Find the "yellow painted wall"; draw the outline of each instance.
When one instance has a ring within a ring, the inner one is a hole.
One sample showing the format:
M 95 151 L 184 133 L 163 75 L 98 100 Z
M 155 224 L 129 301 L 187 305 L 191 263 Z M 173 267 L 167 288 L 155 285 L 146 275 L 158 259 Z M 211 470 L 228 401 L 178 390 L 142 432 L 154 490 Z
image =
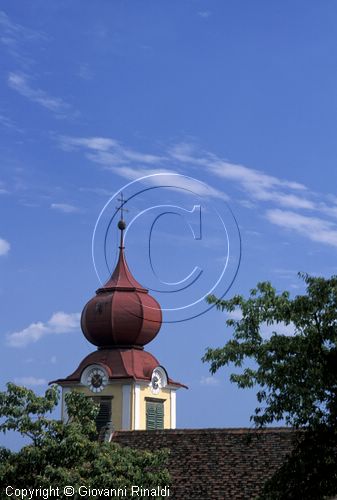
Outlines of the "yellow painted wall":
M 116 383 L 112 384 L 108 384 L 100 393 L 92 393 L 87 386 L 79 386 L 72 388 L 72 389 L 91 397 L 99 396 L 97 397 L 108 396 L 113 397 L 112 404 L 112 425 L 115 430 L 121 430 L 122 428 L 122 383 Z
M 122 386 L 127 384 L 131 386 L 131 397 L 130 406 L 131 416 L 130 420 L 131 424 L 131 430 L 135 430 L 135 382 L 128 381 L 109 383 L 100 393 L 92 393 L 87 386 L 79 385 L 68 389 L 77 391 L 91 397 L 112 396 L 112 422 L 114 430 L 122 430 L 122 411 L 123 407 L 122 394 Z M 139 412 L 139 430 L 146 430 L 146 398 L 164 400 L 164 429 L 171 429 L 171 404 L 170 389 L 165 388 L 160 391 L 159 394 L 154 395 L 151 391 L 147 383 L 140 383 Z

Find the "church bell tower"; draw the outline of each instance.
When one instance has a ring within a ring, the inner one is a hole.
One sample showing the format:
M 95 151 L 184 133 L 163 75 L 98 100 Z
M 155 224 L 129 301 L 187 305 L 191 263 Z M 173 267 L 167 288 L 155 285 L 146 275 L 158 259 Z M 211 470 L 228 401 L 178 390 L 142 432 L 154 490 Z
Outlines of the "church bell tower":
M 120 235 L 119 258 L 115 269 L 106 284 L 97 290 L 95 295 L 85 306 L 82 312 L 81 326 L 84 336 L 98 348 L 83 359 L 76 370 L 66 378 L 54 381 L 62 387 L 62 419 L 66 418 L 65 394 L 71 390 L 76 390 L 97 401 L 100 407 L 96 423 L 99 431 L 108 424 L 115 430 L 175 429 L 176 425 L 176 390 L 185 385 L 174 381 L 169 377 L 167 371 L 152 354 L 144 350 L 144 346 L 153 340 L 159 332 L 162 321 L 162 312 L 159 304 L 133 276 L 126 262 L 124 242 L 124 231 L 126 227 L 122 212 L 121 219 L 118 223 Z

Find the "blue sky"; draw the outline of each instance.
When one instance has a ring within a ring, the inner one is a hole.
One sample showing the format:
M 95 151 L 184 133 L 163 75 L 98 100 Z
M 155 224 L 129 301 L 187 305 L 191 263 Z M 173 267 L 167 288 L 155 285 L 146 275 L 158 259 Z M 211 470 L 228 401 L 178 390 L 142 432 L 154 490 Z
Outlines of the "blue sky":
M 153 264 L 161 281 L 177 282 L 199 265 L 205 278 L 217 276 L 227 250 L 225 234 L 219 229 L 213 207 L 222 211 L 230 236 L 229 268 L 216 291 L 220 295 L 231 281 L 238 263 L 238 239 L 228 205 L 237 219 L 243 244 L 240 270 L 228 295 L 247 292 L 260 280 L 271 280 L 279 290 L 288 289 L 295 295 L 303 290 L 296 271 L 326 276 L 336 273 L 337 233 L 336 153 L 337 105 L 337 8 L 335 2 L 296 1 L 292 2 L 197 0 L 151 1 L 45 1 L 19 2 L 3 0 L 0 16 L 1 68 L 0 141 L 0 241 L 1 387 L 10 379 L 43 392 L 48 381 L 69 374 L 92 348 L 79 331 L 79 313 L 99 285 L 92 261 L 91 240 L 97 218 L 111 196 L 127 184 L 145 176 L 153 176 L 132 186 L 158 187 L 156 174 L 180 174 L 177 190 L 153 189 L 129 202 L 129 222 L 149 205 L 173 204 L 191 212 L 191 228 L 196 220 L 191 210 L 196 203 L 202 205 L 203 239 L 198 243 L 176 213 L 160 218 L 153 231 Z M 224 427 L 247 426 L 254 407 L 254 391 L 240 391 L 228 382 L 228 368 L 211 377 L 201 359 L 206 347 L 222 345 L 229 336 L 222 314 L 213 310 L 190 321 L 164 324 L 157 338 L 147 347 L 166 367 L 171 377 L 189 385 L 189 391 L 180 390 L 177 403 L 178 427 Z M 139 217 L 128 233 L 127 257 L 136 279 L 156 290 L 155 278 L 146 260 L 150 219 Z M 102 217 L 95 248 L 99 270 L 104 274 L 103 232 L 116 204 L 112 201 Z M 178 294 L 152 293 L 167 308 L 201 295 L 199 283 L 195 291 L 191 285 L 182 300 Z M 116 256 L 117 230 L 112 226 L 108 239 L 107 253 L 110 268 Z M 6 438 L 6 444 L 13 444 L 13 438 Z M 198 181 L 210 186 L 204 189 Z

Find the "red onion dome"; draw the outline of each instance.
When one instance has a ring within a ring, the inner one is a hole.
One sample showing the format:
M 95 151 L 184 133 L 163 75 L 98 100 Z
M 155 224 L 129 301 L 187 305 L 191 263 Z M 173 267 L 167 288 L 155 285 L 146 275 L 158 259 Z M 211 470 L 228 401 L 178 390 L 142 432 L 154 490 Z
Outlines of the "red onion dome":
M 148 294 L 148 290 L 142 287 L 131 274 L 124 255 L 123 234 L 125 227 L 124 221 L 120 221 L 118 226 L 121 231 L 121 242 L 118 262 L 112 275 L 105 285 L 96 291 L 96 295 L 86 305 L 83 310 L 81 320 L 81 327 L 84 335 L 90 342 L 100 348 L 107 347 L 118 347 L 143 346 L 155 338 L 160 328 L 162 321 L 162 314 L 160 306 L 156 300 Z

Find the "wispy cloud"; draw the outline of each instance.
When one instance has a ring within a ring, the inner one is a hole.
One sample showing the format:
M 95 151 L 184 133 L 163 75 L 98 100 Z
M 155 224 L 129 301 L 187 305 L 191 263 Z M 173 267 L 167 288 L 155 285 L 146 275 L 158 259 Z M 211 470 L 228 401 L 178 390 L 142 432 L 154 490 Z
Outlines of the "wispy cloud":
M 144 178 L 148 184 L 156 186 L 169 186 L 176 190 L 177 190 L 184 194 L 196 194 L 202 196 L 217 197 L 228 201 L 228 197 L 224 193 L 197 180 L 192 177 L 182 175 L 174 171 L 161 168 L 162 169 L 149 169 L 133 167 L 120 167 L 116 173 L 130 180 L 134 180 Z
M 80 212 L 80 209 L 77 207 L 73 205 L 64 203 L 52 203 L 50 206 L 51 209 L 63 212 L 64 213 L 75 213 Z
M 66 103 L 63 99 L 49 95 L 46 91 L 38 88 L 36 89 L 31 85 L 30 80 L 28 76 L 22 73 L 15 72 L 11 72 L 8 76 L 7 82 L 9 87 L 17 92 L 21 95 L 32 101 L 37 103 L 47 109 L 55 113 L 60 117 L 64 117 L 70 111 L 71 107 L 70 105 Z
M 114 191 L 112 189 L 110 190 L 103 188 L 98 188 L 100 187 L 95 188 L 95 187 L 90 188 L 86 187 L 80 187 L 79 190 L 81 192 L 86 192 L 95 194 L 99 196 L 110 197 L 114 194 Z
M 31 324 L 22 330 L 7 334 L 7 344 L 13 347 L 23 347 L 29 344 L 37 342 L 42 338 L 48 335 L 55 334 L 70 333 L 79 329 L 80 313 L 73 313 L 55 312 L 47 322 L 36 322 Z
M 296 212 L 277 209 L 271 209 L 266 212 L 266 218 L 271 222 L 283 228 L 294 231 L 304 236 L 312 241 L 326 244 L 337 247 L 337 227 L 334 223 L 324 219 L 316 217 L 305 216 Z
M 206 19 L 210 17 L 211 16 L 211 12 L 206 10 L 205 11 L 201 11 L 197 12 L 198 16 L 204 19 Z
M 115 139 L 103 137 L 77 137 L 61 136 L 59 139 L 61 147 L 65 150 L 69 151 L 74 150 L 83 150 L 89 159 L 107 168 L 112 167 L 114 168 L 123 165 L 128 165 L 134 162 L 144 165 L 160 165 L 165 158 L 161 156 L 157 155 L 142 153 L 125 147 Z
M 174 188 L 195 194 L 217 197 L 227 199 L 223 192 L 214 188 L 210 188 L 205 184 L 191 177 L 180 175 L 174 170 L 165 168 L 165 164 L 170 159 L 164 155 L 157 155 L 136 151 L 132 149 L 124 147 L 120 142 L 112 138 L 102 137 L 75 137 L 61 136 L 59 139 L 61 148 L 66 151 L 82 150 L 89 160 L 116 174 L 129 180 L 135 180 L 143 177 L 147 177 L 146 182 L 152 185 L 168 185 L 171 183 Z M 162 174 L 166 174 L 164 178 Z
M 32 56 L 31 46 L 38 43 L 40 48 L 41 48 L 42 43 L 48 41 L 49 37 L 44 32 L 35 30 L 22 25 L 13 21 L 4 11 L 0 11 L 0 43 L 11 57 L 12 57 L 19 63 L 21 68 L 30 68 L 34 63 Z
M 3 256 L 8 254 L 10 250 L 10 243 L 4 239 L 0 238 L 0 256 Z
M 86 138 L 80 137 L 60 136 L 59 139 L 62 149 L 69 151 L 84 148 L 91 150 L 104 152 L 115 147 L 118 147 L 118 142 L 110 138 L 102 137 L 90 137 Z
M 247 167 L 243 165 L 228 162 L 219 158 L 215 155 L 210 153 L 198 153 L 192 145 L 184 143 L 173 146 L 170 150 L 170 153 L 173 158 L 181 162 L 194 165 L 198 167 L 204 167 L 209 173 L 226 180 L 231 181 L 244 191 L 250 195 L 251 199 L 258 201 L 270 201 L 276 204 L 292 208 L 311 209 L 315 209 L 315 204 L 306 196 L 297 193 L 306 193 L 307 189 L 303 184 L 282 179 L 267 174 L 261 171 Z M 295 192 L 288 192 L 290 190 Z
M 5 128 L 7 129 L 14 130 L 18 132 L 22 132 L 22 129 L 19 128 L 12 119 L 5 115 L 0 113 L 0 125 Z M 0 191 L 1 193 L 1 189 Z
M 38 41 L 45 40 L 48 38 L 46 34 L 40 31 L 34 30 L 26 27 L 20 24 L 13 22 L 10 18 L 4 11 L 0 11 L 0 42 L 9 47 L 13 47 L 20 43 L 32 41 Z
M 270 206 L 266 209 L 266 217 L 271 223 L 283 228 L 289 229 L 313 241 L 334 246 L 337 246 L 337 227 L 334 222 L 322 217 L 311 216 L 310 212 L 315 212 L 321 215 L 333 218 L 337 218 L 337 206 L 336 199 L 311 191 L 304 184 L 270 175 L 262 171 L 250 168 L 240 164 L 235 164 L 224 160 L 209 152 L 199 152 L 192 144 L 182 143 L 171 148 L 170 153 L 172 157 L 185 164 L 193 165 L 199 169 L 204 168 L 207 172 L 232 183 L 249 196 L 248 202 L 252 200 L 256 205 L 256 209 L 260 208 L 261 204 Z M 302 211 L 306 211 L 306 215 L 302 215 Z M 321 201 L 323 197 L 327 201 Z
M 281 278 L 288 279 L 293 279 L 297 277 L 298 273 L 298 271 L 292 269 L 282 268 L 276 268 L 272 269 L 272 272 L 276 274 Z
M 268 221 L 273 224 L 283 228 L 291 229 L 302 236 L 321 243 L 336 246 L 336 237 L 337 227 L 329 218 L 337 219 L 337 198 L 316 193 L 302 183 L 268 174 L 261 170 L 251 168 L 238 163 L 232 163 L 212 153 L 205 151 L 201 151 L 193 144 L 185 142 L 173 145 L 163 154 L 151 154 L 136 151 L 123 145 L 115 139 L 111 138 L 94 136 L 90 137 L 75 137 L 63 136 L 59 138 L 61 148 L 67 151 L 81 151 L 91 161 L 129 180 L 134 180 L 142 177 L 151 176 L 146 182 L 155 185 L 163 180 L 157 175 L 164 172 L 168 178 L 184 171 L 194 169 L 199 179 L 201 173 L 211 174 L 217 179 L 216 188 L 205 188 L 190 176 L 180 177 L 181 187 L 199 194 L 225 198 L 220 186 L 219 179 L 223 180 L 227 187 L 229 182 L 240 193 L 237 197 L 237 202 L 250 209 L 258 210 L 262 208 Z M 318 217 L 312 216 L 312 212 L 320 215 Z M 244 201 L 241 193 L 245 194 Z
M 219 379 L 218 379 L 213 376 L 203 376 L 200 381 L 200 384 L 204 386 L 215 386 L 219 385 Z
M 23 377 L 19 377 L 14 379 L 15 384 L 23 386 L 40 386 L 47 385 L 47 380 L 43 378 L 39 378 L 32 376 L 25 376 Z
M 78 69 L 77 74 L 81 79 L 86 80 L 91 80 L 93 77 L 93 73 L 91 69 L 90 68 L 89 64 L 85 63 L 81 63 L 83 64 L 80 64 Z

